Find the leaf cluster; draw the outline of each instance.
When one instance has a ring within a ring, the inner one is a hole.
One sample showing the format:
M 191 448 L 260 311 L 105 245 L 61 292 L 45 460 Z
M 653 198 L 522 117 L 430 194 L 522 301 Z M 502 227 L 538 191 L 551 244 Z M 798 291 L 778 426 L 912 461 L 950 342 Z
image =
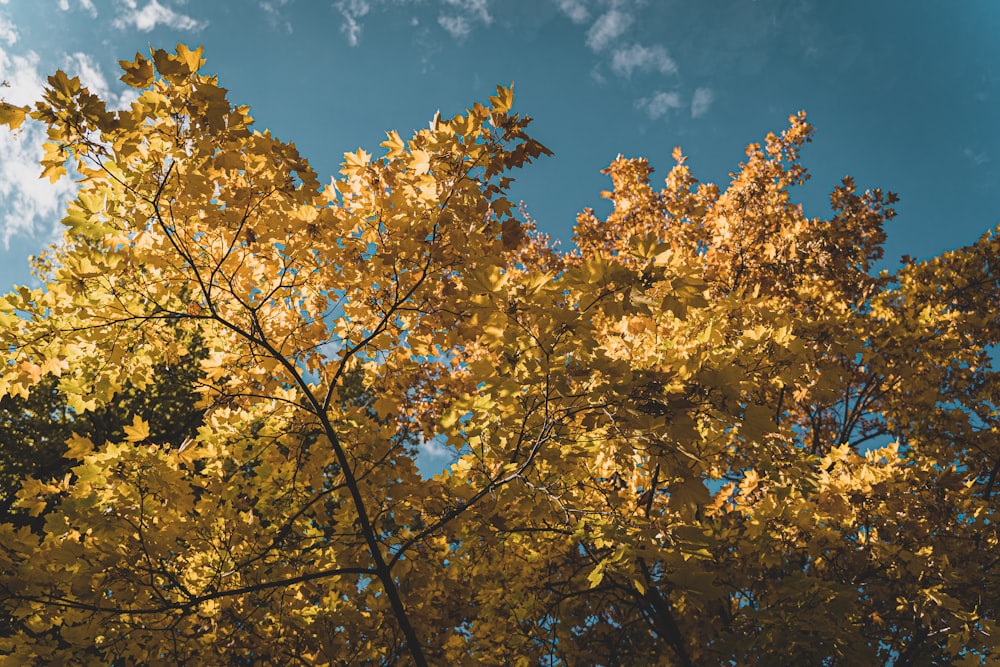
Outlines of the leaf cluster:
M 803 113 L 756 145 L 725 187 L 697 182 L 679 150 L 661 188 L 654 189 L 647 160 L 620 158 L 609 166 L 611 213 L 603 220 L 588 208 L 577 219 L 572 252 L 560 251 L 507 197 L 512 171 L 549 152 L 526 132 L 531 119 L 514 112 L 511 88 L 406 138 L 390 131 L 380 153 L 347 152 L 339 176 L 324 188 L 296 148 L 261 130 L 202 67 L 202 51 L 179 47 L 122 62 L 125 83 L 142 91 L 130 110 L 112 112 L 78 81 L 58 72 L 33 110 L 5 106 L 0 121 L 14 128 L 28 118 L 49 128 L 43 174 L 55 177 L 72 161 L 82 186 L 67 212 L 65 239 L 40 266 L 41 289 L 19 288 L 0 299 L 3 415 L 12 426 L 1 472 L 19 490 L 0 527 L 0 608 L 6 616 L 0 664 L 52 664 L 90 658 L 96 664 L 825 664 L 987 664 L 997 659 L 996 488 L 1000 467 L 1000 386 L 990 356 L 1000 340 L 997 236 L 892 272 L 876 272 L 896 196 L 846 179 L 833 190 L 828 218 L 808 218 L 792 195 L 808 176 L 798 157 L 813 133 Z M 434 477 L 421 474 L 414 456 L 428 446 L 449 450 L 454 462 Z

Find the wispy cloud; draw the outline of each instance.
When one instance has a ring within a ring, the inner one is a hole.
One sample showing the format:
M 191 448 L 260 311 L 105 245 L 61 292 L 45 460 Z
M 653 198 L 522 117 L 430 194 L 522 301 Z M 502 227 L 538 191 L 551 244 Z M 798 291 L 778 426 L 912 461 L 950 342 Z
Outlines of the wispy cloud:
M 0 90 L 0 95 L 9 103 L 17 105 L 25 105 L 33 102 L 40 98 L 45 86 L 44 80 L 39 72 L 39 55 L 33 51 L 29 51 L 25 54 L 12 54 L 0 47 L 0 79 L 7 82 L 9 86 Z M 5 136 L 8 132 L 0 132 L 0 136 Z
M 207 24 L 162 4 L 157 0 L 151 0 L 143 7 L 139 8 L 136 0 L 122 0 L 123 8 L 113 22 L 114 27 L 121 29 L 134 28 L 142 32 L 150 32 L 158 26 L 162 25 L 175 30 L 190 31 L 199 31 Z
M 54 184 L 38 177 L 41 172 L 39 162 L 43 155 L 42 145 L 47 140 L 43 125 L 28 119 L 17 133 L 0 132 L 0 196 L 0 241 L 7 250 L 14 236 L 36 237 L 42 235 L 47 240 L 54 238 L 60 227 L 58 223 L 67 201 L 75 195 L 77 186 L 70 178 L 64 177 Z M 11 87 L 0 89 L 0 94 L 9 104 L 28 105 L 41 97 L 45 84 L 39 68 L 39 57 L 33 50 L 23 54 L 11 54 L 0 48 L 0 79 L 7 81 Z
M 647 0 L 552 0 L 561 12 L 578 25 L 587 25 L 584 36 L 586 46 L 598 56 L 591 72 L 591 78 L 599 84 L 606 85 L 614 81 L 613 77 L 628 80 L 639 74 L 653 75 L 657 77 L 674 77 L 681 69 L 664 44 L 636 41 L 636 33 L 642 33 L 643 10 L 648 4 Z M 715 98 L 715 92 L 706 86 L 698 87 L 690 98 L 676 89 L 671 91 L 657 90 L 655 83 L 646 95 L 638 98 L 634 104 L 635 108 L 654 120 L 664 118 L 682 109 L 690 109 L 691 118 L 698 118 L 708 113 Z M 591 19 L 594 5 L 601 6 L 603 12 Z
M 677 65 L 662 45 L 655 45 L 648 47 L 637 43 L 627 47 L 614 50 L 611 60 L 611 68 L 614 72 L 627 78 L 631 77 L 635 71 L 653 71 L 663 74 L 675 74 L 677 70 Z
M 636 108 L 643 110 L 651 119 L 655 120 L 665 116 L 673 110 L 682 107 L 680 95 L 676 92 L 669 92 L 657 91 L 653 95 L 639 99 L 636 103 Z
M 590 13 L 585 3 L 581 0 L 555 0 L 556 4 L 562 13 L 566 15 L 572 22 L 579 24 L 585 23 L 590 17 Z
M 43 145 L 47 139 L 44 125 L 28 118 L 17 132 L 0 132 L 0 215 L 0 243 L 8 250 L 14 237 L 37 239 L 41 243 L 49 243 L 59 238 L 63 227 L 59 222 L 64 214 L 67 202 L 74 197 L 78 189 L 72 171 L 54 184 L 39 177 L 42 170 L 39 163 L 43 156 Z M 40 98 L 46 86 L 43 69 L 49 70 L 50 64 L 43 65 L 37 52 L 14 53 L 0 47 L 0 80 L 6 81 L 10 87 L 0 88 L 0 98 L 12 104 L 28 106 Z M 71 76 L 78 76 L 82 84 L 107 102 L 111 109 L 128 107 L 138 97 L 138 93 L 107 77 L 96 59 L 82 51 L 63 56 L 58 65 Z
M 468 20 L 461 16 L 443 15 L 438 18 L 438 24 L 444 29 L 453 37 L 460 40 L 465 38 L 471 32 L 472 28 Z
M 362 30 L 362 26 L 360 20 L 369 13 L 371 7 L 367 0 L 338 0 L 333 4 L 343 17 L 344 21 L 341 27 L 341 31 L 346 35 L 348 42 L 351 46 L 357 46 L 360 42 Z
M 634 21 L 632 14 L 615 7 L 600 16 L 592 25 L 588 31 L 586 41 L 588 47 L 597 52 L 604 50 L 625 33 Z
M 476 24 L 481 24 L 487 26 L 492 23 L 492 17 L 489 12 L 487 0 L 444 0 L 447 11 L 439 16 L 438 24 L 457 40 L 463 40 L 471 33 Z
M 444 5 L 448 6 L 458 11 L 463 15 L 480 22 L 485 25 L 491 24 L 492 18 L 489 12 L 488 4 L 488 0 L 444 0 Z
M 9 46 L 14 44 L 20 37 L 15 25 L 4 16 L 0 14 L 0 41 L 4 42 Z
M 290 35 L 293 31 L 290 20 L 284 14 L 282 10 L 292 0 L 262 0 L 258 3 L 260 8 L 264 11 L 268 22 L 272 29 L 281 29 Z
M 963 151 L 963 156 L 976 166 L 980 166 L 989 162 L 990 158 L 988 154 L 984 152 L 975 150 L 967 146 Z
M 94 5 L 92 0 L 79 0 L 80 6 L 88 12 L 92 18 L 96 18 L 98 13 L 96 8 Z M 69 11 L 70 7 L 70 3 L 69 0 L 59 0 L 58 5 L 62 11 Z
M 691 104 L 691 116 L 694 118 L 699 118 L 707 113 L 714 100 L 715 94 L 710 88 L 704 87 L 699 87 L 694 92 Z
M 480 26 L 488 26 L 492 24 L 493 18 L 489 10 L 490 0 L 436 0 L 439 7 L 437 25 L 455 39 L 460 41 L 465 39 L 475 29 Z M 424 4 L 423 0 L 335 0 L 333 7 L 341 14 L 343 21 L 341 29 L 351 47 L 360 44 L 364 28 L 363 19 L 378 9 L 389 8 L 397 8 L 401 5 L 415 5 Z M 420 21 L 415 21 L 414 27 L 421 26 Z
M 426 478 L 433 477 L 449 467 L 458 459 L 458 453 L 447 445 L 443 436 L 437 436 L 427 440 L 421 432 L 418 443 L 415 462 L 421 474 Z

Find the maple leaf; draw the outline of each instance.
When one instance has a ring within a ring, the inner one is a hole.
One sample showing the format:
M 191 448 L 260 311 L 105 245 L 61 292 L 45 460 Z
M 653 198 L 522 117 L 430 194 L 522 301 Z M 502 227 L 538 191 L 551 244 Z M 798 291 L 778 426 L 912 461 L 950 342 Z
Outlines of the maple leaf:
M 149 436 L 149 424 L 138 416 L 135 416 L 131 425 L 124 426 L 124 430 L 126 435 L 126 440 L 133 442 L 138 442 L 145 441 Z

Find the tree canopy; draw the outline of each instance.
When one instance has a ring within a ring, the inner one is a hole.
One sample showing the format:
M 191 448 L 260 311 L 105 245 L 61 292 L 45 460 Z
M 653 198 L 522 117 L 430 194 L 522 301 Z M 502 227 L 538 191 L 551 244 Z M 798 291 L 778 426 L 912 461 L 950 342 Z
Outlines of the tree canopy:
M 377 153 L 347 152 L 339 177 L 324 187 L 296 147 L 255 128 L 247 107 L 232 105 L 197 51 L 181 46 L 122 62 L 124 83 L 142 91 L 130 109 L 113 111 L 77 81 L 58 71 L 33 109 L 0 105 L 0 120 L 14 130 L 28 117 L 49 127 L 43 174 L 56 179 L 72 165 L 81 185 L 65 216 L 65 238 L 36 263 L 40 288 L 19 287 L 0 300 L 3 418 L 27 435 L 6 438 L 0 473 L 18 486 L 14 504 L 0 519 L 0 664 L 892 665 L 991 664 L 1000 657 L 997 502 L 1000 386 L 990 358 L 1000 335 L 1000 239 L 991 232 L 965 248 L 878 271 L 895 196 L 845 180 L 833 189 L 828 218 L 808 217 L 792 194 L 808 178 L 798 154 L 813 132 L 802 113 L 748 152 L 725 188 L 696 181 L 679 149 L 663 186 L 654 189 L 647 160 L 618 158 L 609 168 L 611 213 L 603 220 L 588 208 L 578 217 L 571 251 L 558 248 L 507 195 L 512 171 L 549 152 L 526 133 L 530 118 L 514 112 L 512 88 L 405 139 L 391 131 Z M 430 443 L 453 451 L 454 463 L 436 475 L 420 474 L 415 455 Z M 25 465 L 43 449 L 51 464 Z

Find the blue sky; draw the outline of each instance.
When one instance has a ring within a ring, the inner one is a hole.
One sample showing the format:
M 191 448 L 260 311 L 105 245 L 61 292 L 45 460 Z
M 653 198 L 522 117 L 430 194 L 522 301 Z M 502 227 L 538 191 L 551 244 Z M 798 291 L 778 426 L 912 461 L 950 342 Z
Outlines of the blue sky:
M 517 109 L 536 118 L 532 133 L 556 153 L 519 173 L 513 196 L 523 200 L 541 228 L 568 243 L 576 212 L 587 206 L 607 210 L 598 193 L 609 185 L 600 171 L 618 154 L 648 157 L 661 178 L 670 169 L 672 147 L 681 145 L 699 179 L 723 184 L 742 158 L 745 145 L 785 126 L 788 115 L 805 108 L 818 134 L 803 156 L 814 178 L 799 194 L 809 216 L 826 215 L 828 190 L 846 174 L 854 174 L 860 187 L 880 187 L 900 193 L 899 215 L 889 230 L 888 267 L 903 253 L 924 257 L 971 242 L 1000 220 L 1000 3 L 996 0 L 933 1 L 717 0 L 0 0 L 0 78 L 10 84 L 0 95 L 17 104 L 38 97 L 45 75 L 61 67 L 118 103 L 128 104 L 115 62 L 152 46 L 171 48 L 178 42 L 205 46 L 208 70 L 218 74 L 234 103 L 249 104 L 259 126 L 297 144 L 325 182 L 336 172 L 343 153 L 361 147 L 374 151 L 388 129 L 406 132 L 425 125 L 437 110 L 448 116 L 493 93 L 495 84 L 515 82 Z M 36 179 L 39 129 L 30 127 L 17 137 L 0 136 L 0 289 L 29 281 L 26 258 L 56 237 L 62 206 L 74 187 L 68 180 L 53 186 Z

